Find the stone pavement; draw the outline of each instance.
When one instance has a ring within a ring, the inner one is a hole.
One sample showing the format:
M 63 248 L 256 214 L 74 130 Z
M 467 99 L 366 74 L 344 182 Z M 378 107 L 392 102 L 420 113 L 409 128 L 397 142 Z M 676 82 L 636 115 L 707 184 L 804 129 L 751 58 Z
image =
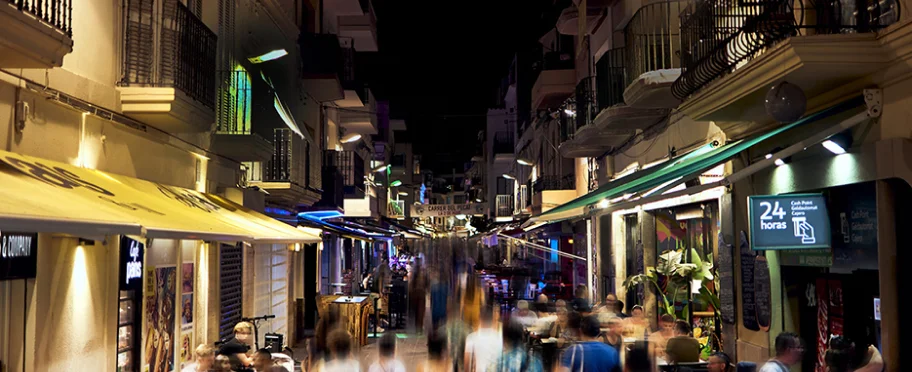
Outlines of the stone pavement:
M 398 337 L 397 350 L 397 356 L 406 366 L 408 371 L 415 371 L 417 365 L 424 362 L 427 358 L 427 341 L 426 336 L 422 335 L 408 334 L 404 330 L 400 330 L 396 333 Z M 368 345 L 362 346 L 360 351 L 360 355 L 362 366 L 365 370 L 378 359 L 378 354 L 377 339 L 370 337 Z

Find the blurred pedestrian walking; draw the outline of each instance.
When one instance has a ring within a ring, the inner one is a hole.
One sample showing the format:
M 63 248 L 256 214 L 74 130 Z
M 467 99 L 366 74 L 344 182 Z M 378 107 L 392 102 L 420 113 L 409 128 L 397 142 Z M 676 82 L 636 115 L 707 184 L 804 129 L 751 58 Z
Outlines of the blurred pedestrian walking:
M 503 351 L 502 355 L 486 370 L 489 372 L 543 372 L 542 362 L 536 357 L 530 354 L 524 343 L 524 330 L 522 324 L 514 320 L 510 320 L 502 329 Z
M 405 372 L 406 370 L 404 365 L 400 360 L 396 358 L 396 350 L 397 336 L 393 333 L 385 333 L 380 339 L 378 343 L 379 355 L 378 360 L 369 367 L 368 372 Z
M 467 372 L 478 372 L 485 371 L 499 356 L 503 349 L 502 335 L 494 327 L 494 320 L 493 309 L 486 306 L 481 309 L 480 325 L 478 329 L 467 337 L 464 356 Z
M 620 361 L 618 352 L 613 348 L 599 341 L 600 328 L 600 324 L 597 316 L 586 316 L 581 320 L 579 332 L 580 336 L 580 342 L 570 347 L 565 351 L 561 361 L 559 371 L 566 372 L 614 372 L 620 370 Z

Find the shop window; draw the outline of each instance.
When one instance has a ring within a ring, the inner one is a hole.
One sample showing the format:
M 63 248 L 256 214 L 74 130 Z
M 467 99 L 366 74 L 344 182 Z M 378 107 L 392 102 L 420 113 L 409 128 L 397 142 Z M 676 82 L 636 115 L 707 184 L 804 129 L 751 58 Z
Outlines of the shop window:
M 230 338 L 233 334 L 233 329 L 236 324 L 241 321 L 242 315 L 242 295 L 243 245 L 239 243 L 235 245 L 225 244 L 220 244 L 220 265 L 219 269 L 220 281 L 219 291 L 220 297 L 220 310 L 219 333 L 220 339 Z
M 674 316 L 689 321 L 695 329 L 695 334 L 704 335 L 697 338 L 704 342 L 713 342 L 709 335 L 717 332 L 715 313 L 712 303 L 716 292 L 718 278 L 708 279 L 709 275 L 705 275 L 711 266 L 702 263 L 715 263 L 715 238 L 718 234 L 718 214 L 717 203 L 707 203 L 690 205 L 664 210 L 660 210 L 655 213 L 657 254 L 655 263 L 657 270 L 660 287 L 664 289 L 664 294 L 673 307 Z M 682 274 L 678 268 L 692 264 L 696 265 L 693 270 Z M 660 310 L 663 314 L 668 311 Z
M 140 352 L 139 345 L 139 329 L 137 321 L 141 316 L 137 295 L 138 291 L 134 290 L 121 290 L 119 297 L 118 325 L 117 340 L 117 372 L 131 372 L 139 370 L 139 364 L 136 359 Z

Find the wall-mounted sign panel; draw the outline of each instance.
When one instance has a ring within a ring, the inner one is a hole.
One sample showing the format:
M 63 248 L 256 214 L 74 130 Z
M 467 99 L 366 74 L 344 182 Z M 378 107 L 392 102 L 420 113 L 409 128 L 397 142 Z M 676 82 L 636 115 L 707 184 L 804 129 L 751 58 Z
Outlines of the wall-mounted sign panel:
M 142 289 L 144 269 L 144 244 L 128 237 L 124 236 L 120 242 L 120 272 L 119 289 L 124 290 Z
M 796 194 L 794 195 L 774 195 L 752 196 L 748 197 L 749 211 L 749 220 L 751 235 L 751 249 L 756 250 L 800 249 L 829 248 L 831 244 L 830 222 L 824 196 L 820 194 Z
M 487 205 L 482 203 L 472 203 L 470 204 L 434 204 L 412 205 L 411 208 L 411 217 L 438 217 L 464 215 L 483 215 L 486 213 Z
M 35 278 L 37 269 L 37 233 L 28 233 L 4 231 L 0 231 L 0 280 L 25 279 Z

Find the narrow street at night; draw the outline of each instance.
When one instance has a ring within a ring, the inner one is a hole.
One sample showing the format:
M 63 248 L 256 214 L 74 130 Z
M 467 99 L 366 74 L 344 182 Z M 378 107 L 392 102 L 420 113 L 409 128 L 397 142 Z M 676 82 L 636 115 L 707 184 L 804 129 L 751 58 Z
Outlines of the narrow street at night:
M 901 334 L 912 334 L 909 318 L 900 316 L 901 283 L 912 283 L 912 271 L 902 270 L 912 239 L 902 233 L 912 221 L 912 81 L 912 0 L 516 0 L 448 1 L 388 0 L 0 0 L 0 372 L 888 372 L 912 370 Z

